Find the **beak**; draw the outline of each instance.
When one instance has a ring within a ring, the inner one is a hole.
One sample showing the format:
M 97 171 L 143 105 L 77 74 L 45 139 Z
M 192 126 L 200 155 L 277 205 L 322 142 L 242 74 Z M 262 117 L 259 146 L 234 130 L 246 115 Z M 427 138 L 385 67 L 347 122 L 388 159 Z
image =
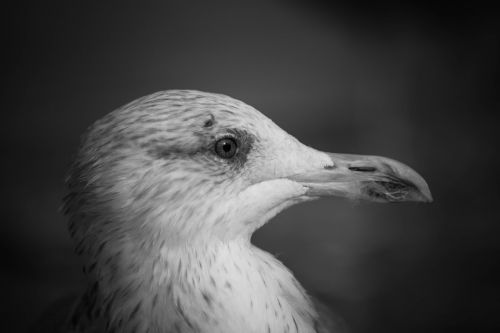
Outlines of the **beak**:
M 307 188 L 306 195 L 310 197 L 338 196 L 356 199 L 362 199 L 379 202 L 402 202 L 406 201 L 423 202 L 432 202 L 432 195 L 426 182 L 420 175 L 409 167 L 397 161 L 385 157 L 327 153 L 333 163 L 319 170 L 293 175 L 288 178 L 301 184 Z

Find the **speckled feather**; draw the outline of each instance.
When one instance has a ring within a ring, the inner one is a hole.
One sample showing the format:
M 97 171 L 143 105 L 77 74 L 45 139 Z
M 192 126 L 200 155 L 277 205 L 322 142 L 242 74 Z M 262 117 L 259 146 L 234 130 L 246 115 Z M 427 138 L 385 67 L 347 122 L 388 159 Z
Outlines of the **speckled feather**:
M 300 143 L 255 109 L 239 101 L 223 95 L 184 90 L 169 90 L 143 97 L 110 113 L 90 127 L 84 136 L 78 153 L 67 180 L 68 189 L 64 209 L 69 218 L 69 231 L 76 245 L 76 251 L 82 258 L 89 287 L 75 307 L 69 319 L 67 331 L 80 332 L 326 332 L 309 297 L 290 272 L 271 255 L 251 245 L 250 237 L 253 232 L 286 207 L 308 199 L 300 196 L 305 190 L 301 185 L 282 178 L 294 172 L 332 163 L 328 157 Z M 223 159 L 215 153 L 214 142 L 223 137 L 231 137 L 239 143 L 235 158 Z M 296 154 L 306 158 L 296 159 Z

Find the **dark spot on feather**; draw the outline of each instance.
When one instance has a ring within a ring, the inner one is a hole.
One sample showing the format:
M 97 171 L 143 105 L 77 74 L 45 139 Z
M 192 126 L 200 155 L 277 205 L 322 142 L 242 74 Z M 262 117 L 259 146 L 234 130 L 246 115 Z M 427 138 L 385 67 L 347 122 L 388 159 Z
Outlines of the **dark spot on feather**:
M 267 288 L 267 284 L 265 279 L 263 275 L 262 276 L 262 272 L 259 272 L 260 274 L 261 279 L 265 287 Z
M 179 259 L 177 270 L 178 275 L 182 274 L 181 273 L 182 268 L 182 264 L 180 260 Z
M 97 252 L 97 254 L 100 254 L 106 245 L 107 243 L 107 241 L 103 241 L 99 246 Z
M 298 324 L 297 323 L 294 316 L 292 314 L 292 317 L 296 331 L 297 332 L 299 332 Z
M 206 120 L 203 126 L 204 127 L 206 128 L 211 127 L 214 125 L 215 119 L 213 115 L 210 115 L 210 119 Z
M 111 309 L 112 305 L 112 301 L 108 301 L 104 309 L 104 314 L 107 316 L 109 316 Z
M 142 131 L 138 134 L 133 135 L 129 138 L 130 140 L 134 141 L 138 139 L 153 135 L 159 133 L 163 131 L 162 129 L 151 127 L 153 128 L 148 128 Z
M 182 308 L 183 307 L 178 307 L 178 311 L 181 316 L 186 324 L 192 329 L 194 329 L 194 326 L 184 312 Z
M 204 292 L 202 292 L 202 295 L 204 300 L 207 304 L 208 306 L 212 306 L 212 298 L 208 293 Z

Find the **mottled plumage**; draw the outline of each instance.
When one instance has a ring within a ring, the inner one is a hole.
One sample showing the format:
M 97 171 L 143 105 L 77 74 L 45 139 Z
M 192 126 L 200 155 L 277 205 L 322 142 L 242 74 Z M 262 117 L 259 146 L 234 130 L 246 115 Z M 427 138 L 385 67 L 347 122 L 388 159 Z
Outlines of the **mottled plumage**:
M 112 112 L 91 126 L 85 135 L 67 181 L 68 193 L 65 202 L 65 211 L 69 218 L 69 231 L 83 260 L 89 287 L 70 314 L 67 330 L 77 332 L 329 332 L 309 297 L 290 272 L 271 255 L 251 245 L 251 234 L 280 211 L 294 204 L 322 196 L 337 195 L 381 201 L 430 200 L 430 193 L 423 179 L 406 166 L 385 158 L 327 154 L 303 145 L 255 109 L 228 96 L 185 90 L 170 90 L 156 93 L 139 99 Z M 231 152 L 226 140 L 237 149 Z

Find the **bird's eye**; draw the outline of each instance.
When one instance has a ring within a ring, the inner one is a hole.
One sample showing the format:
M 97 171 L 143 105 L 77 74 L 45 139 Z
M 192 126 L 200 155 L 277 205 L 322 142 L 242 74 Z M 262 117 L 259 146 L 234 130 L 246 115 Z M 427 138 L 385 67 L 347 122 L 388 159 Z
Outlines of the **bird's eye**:
M 222 158 L 227 159 L 231 158 L 235 155 L 237 148 L 237 144 L 235 140 L 231 138 L 225 138 L 218 140 L 215 145 L 215 153 Z

